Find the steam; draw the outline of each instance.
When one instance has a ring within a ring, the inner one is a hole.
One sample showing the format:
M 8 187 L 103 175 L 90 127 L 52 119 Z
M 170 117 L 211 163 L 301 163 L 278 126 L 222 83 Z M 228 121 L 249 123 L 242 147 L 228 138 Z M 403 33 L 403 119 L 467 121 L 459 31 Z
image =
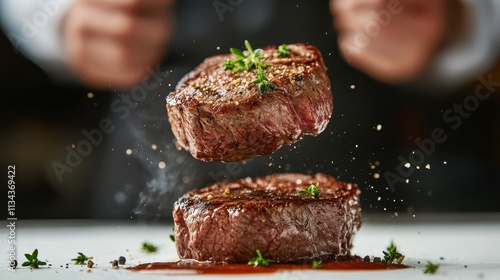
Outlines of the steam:
M 154 90 L 149 91 L 145 99 L 131 107 L 130 115 L 122 123 L 123 138 L 119 140 L 122 146 L 125 145 L 125 149 L 121 151 L 131 168 L 128 174 L 123 174 L 123 185 L 113 195 L 116 204 L 125 204 L 129 212 L 139 218 L 149 220 L 171 220 L 174 201 L 193 185 L 198 172 L 193 161 L 189 159 L 186 152 L 177 150 L 166 115 L 165 106 L 166 93 L 171 91 L 171 80 L 177 80 L 176 75 L 170 75 Z
M 189 183 L 191 178 L 196 175 L 196 168 L 193 168 L 193 163 L 188 160 L 184 152 L 177 150 L 173 141 L 173 137 L 168 133 L 170 129 L 164 111 L 161 118 L 154 114 L 152 116 L 150 111 L 146 111 L 146 113 L 138 114 L 138 121 L 131 123 L 129 129 L 135 140 L 135 146 L 137 151 L 132 154 L 145 170 L 146 174 L 144 185 L 140 189 L 136 204 L 133 208 L 132 212 L 137 216 L 148 219 L 158 219 L 165 216 L 170 217 L 173 203 L 186 189 L 186 183 Z
M 173 202 L 177 196 L 176 187 L 181 186 L 181 181 L 182 175 L 180 171 L 182 167 L 172 164 L 164 169 L 152 166 L 149 171 L 150 179 L 145 184 L 144 188 L 139 192 L 137 203 L 133 210 L 133 214 L 147 218 L 159 218 L 166 215 L 169 210 L 171 209 Z

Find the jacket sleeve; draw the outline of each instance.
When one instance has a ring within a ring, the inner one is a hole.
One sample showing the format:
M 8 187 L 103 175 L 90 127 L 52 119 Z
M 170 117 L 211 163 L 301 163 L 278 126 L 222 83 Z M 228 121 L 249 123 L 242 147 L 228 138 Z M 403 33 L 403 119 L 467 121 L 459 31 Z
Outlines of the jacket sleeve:
M 462 0 L 465 7 L 467 24 L 467 29 L 461 41 L 446 49 L 439 53 L 432 62 L 427 72 L 421 77 L 421 81 L 429 85 L 432 84 L 447 88 L 451 88 L 463 85 L 473 80 L 480 75 L 485 73 L 489 69 L 497 62 L 500 52 L 500 0 Z
M 73 3 L 74 0 L 2 0 L 0 3 L 0 20 L 1 26 L 5 34 L 10 40 L 15 51 L 21 53 L 36 64 L 50 75 L 54 77 L 62 78 L 68 75 L 65 65 L 65 59 L 63 53 L 61 37 L 61 24 L 69 6 Z

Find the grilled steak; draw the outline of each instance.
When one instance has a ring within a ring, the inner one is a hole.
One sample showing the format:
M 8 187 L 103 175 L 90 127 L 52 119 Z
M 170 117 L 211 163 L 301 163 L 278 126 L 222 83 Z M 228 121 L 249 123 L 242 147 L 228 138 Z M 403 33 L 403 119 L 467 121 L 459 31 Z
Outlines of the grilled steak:
M 230 182 L 219 183 L 212 186 L 188 192 L 175 203 L 173 214 L 175 226 L 175 236 L 177 251 L 180 258 L 202 261 L 245 263 L 256 254 L 258 248 L 264 257 L 273 259 L 280 263 L 306 261 L 314 259 L 326 260 L 349 255 L 354 235 L 360 227 L 361 219 L 359 200 L 360 191 L 355 184 L 340 182 L 320 172 L 312 176 L 300 174 L 290 173 L 270 175 L 253 179 L 248 178 Z M 298 192 L 318 182 L 319 197 Z
M 300 44 L 289 44 L 290 57 L 278 58 L 276 52 L 277 46 L 264 47 L 263 55 L 267 57 L 264 63 L 270 66 L 264 69 L 269 80 L 277 86 L 275 89 L 260 93 L 258 85 L 253 83 L 257 70 L 253 69 L 235 73 L 230 70 L 224 70 L 223 64 L 228 58 L 233 59 L 234 55 L 219 55 L 208 58 L 180 81 L 173 92 L 167 96 L 167 106 L 168 118 L 175 136 L 179 144 L 196 158 L 205 161 L 213 161 L 234 162 L 250 158 L 254 156 L 271 154 L 283 145 L 294 143 L 306 135 L 316 135 L 323 131 L 328 124 L 333 108 L 333 103 L 330 83 L 321 54 L 316 47 Z

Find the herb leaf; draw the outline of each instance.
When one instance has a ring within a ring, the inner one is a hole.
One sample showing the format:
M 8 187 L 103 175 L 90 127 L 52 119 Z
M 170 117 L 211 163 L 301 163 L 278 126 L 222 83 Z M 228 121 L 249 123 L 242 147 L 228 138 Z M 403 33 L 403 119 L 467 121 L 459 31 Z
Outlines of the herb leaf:
M 425 274 L 435 274 L 438 269 L 440 265 L 439 264 L 435 264 L 429 261 L 428 261 L 425 268 L 424 273 Z
M 236 48 L 230 48 L 230 52 L 238 57 L 245 57 L 242 51 Z
M 169 236 L 172 241 L 175 242 L 175 235 L 174 234 L 170 234 Z M 175 227 L 176 226 L 172 227 L 172 230 L 175 234 Z
M 257 69 L 256 76 L 252 83 L 259 85 L 258 86 L 260 93 L 264 93 L 268 90 L 272 90 L 276 88 L 276 85 L 269 81 L 269 80 L 265 75 L 264 69 L 268 67 L 268 64 L 263 63 L 266 59 L 263 53 L 263 49 L 256 49 L 254 50 L 248 40 L 245 40 L 246 53 L 236 48 L 230 48 L 230 52 L 236 57 L 234 60 L 229 58 L 223 63 L 224 70 L 231 70 L 236 73 L 246 70 Z
M 257 71 L 255 80 L 253 80 L 253 83 L 259 85 L 259 90 L 261 93 L 265 93 L 268 89 L 272 90 L 276 88 L 276 85 L 269 81 L 267 77 L 265 75 L 265 71 L 259 66 Z
M 75 264 L 83 264 L 81 265 L 85 264 L 85 262 L 93 258 L 94 257 L 88 257 L 82 253 L 80 252 L 78 252 L 78 256 L 75 258 L 74 258 L 70 260 L 75 262 Z
M 256 250 L 257 256 L 257 257 L 252 258 L 248 261 L 248 265 L 251 265 L 255 267 L 260 265 L 265 267 L 269 265 L 271 263 L 275 262 L 275 260 L 262 258 L 263 257 L 259 249 Z
M 235 62 L 233 60 L 229 59 L 227 59 L 223 65 L 224 66 L 224 70 L 233 70 L 236 66 Z
M 312 263 L 312 268 L 316 269 L 320 268 L 322 264 L 322 260 L 314 260 Z
M 278 50 L 276 50 L 276 51 L 278 58 L 282 58 L 289 57 L 290 55 L 290 50 L 286 44 L 284 44 L 279 46 Z
M 320 195 L 320 192 L 318 188 L 319 186 L 319 182 L 315 184 L 311 184 L 307 189 L 299 191 L 299 194 L 302 195 L 310 195 L 314 197 L 316 199 L 318 199 Z
M 263 49 L 258 49 L 254 50 L 247 39 L 244 43 L 246 48 L 247 54 L 239 49 L 235 48 L 230 48 L 231 53 L 237 57 L 233 60 L 227 59 L 223 65 L 225 70 L 233 70 L 234 73 L 240 72 L 244 70 L 249 70 L 260 67 L 265 68 L 270 66 L 262 62 L 267 59 L 263 54 Z
M 35 249 L 32 254 L 25 254 L 25 256 L 28 261 L 25 262 L 21 265 L 24 267 L 28 266 L 28 267 L 36 269 L 40 266 L 46 265 L 46 262 L 40 261 L 38 259 L 38 249 Z
M 24 255 L 26 258 L 27 259 L 29 260 L 27 261 L 32 261 L 33 259 L 32 255 L 28 254 L 24 254 Z
M 143 252 L 148 253 L 153 253 L 157 252 L 158 248 L 157 246 L 151 243 L 145 241 L 145 242 L 142 243 L 142 247 L 141 248 Z
M 401 264 L 405 257 L 404 255 L 397 251 L 397 247 L 392 240 L 391 243 L 387 249 L 387 251 L 383 251 L 384 257 L 385 262 L 389 264 Z

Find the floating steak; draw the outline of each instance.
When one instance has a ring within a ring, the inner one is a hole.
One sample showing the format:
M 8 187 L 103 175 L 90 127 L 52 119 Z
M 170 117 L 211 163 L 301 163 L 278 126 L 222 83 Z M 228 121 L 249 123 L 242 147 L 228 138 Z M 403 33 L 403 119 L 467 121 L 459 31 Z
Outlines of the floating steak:
M 359 203 L 360 191 L 355 184 L 340 182 L 329 176 L 321 173 L 310 175 L 291 173 L 269 175 L 264 177 L 242 179 L 231 182 L 223 182 L 197 190 L 189 191 L 175 202 L 173 214 L 177 252 L 181 259 L 191 259 L 202 261 L 237 263 L 245 263 L 256 255 L 256 250 L 260 250 L 264 258 L 270 258 L 279 263 L 308 261 L 317 259 L 328 260 L 350 255 L 354 234 L 359 230 L 361 223 L 361 211 Z M 299 192 L 315 184 L 320 193 L 316 196 Z
M 328 123 L 333 109 L 333 104 L 330 81 L 326 73 L 326 68 L 319 50 L 313 46 L 302 44 L 289 44 L 290 56 L 281 58 L 277 55 L 278 46 L 269 46 L 262 49 L 265 76 L 277 87 L 263 92 L 259 91 L 259 85 L 254 83 L 258 69 L 254 68 L 236 73 L 230 70 L 224 70 L 224 62 L 236 56 L 232 54 L 217 55 L 206 59 L 191 72 L 184 76 L 175 88 L 167 97 L 168 118 L 175 136 L 179 144 L 196 158 L 205 161 L 213 161 L 234 162 L 243 160 L 259 155 L 271 154 L 282 146 L 296 142 L 306 135 L 316 136 L 324 130 Z

